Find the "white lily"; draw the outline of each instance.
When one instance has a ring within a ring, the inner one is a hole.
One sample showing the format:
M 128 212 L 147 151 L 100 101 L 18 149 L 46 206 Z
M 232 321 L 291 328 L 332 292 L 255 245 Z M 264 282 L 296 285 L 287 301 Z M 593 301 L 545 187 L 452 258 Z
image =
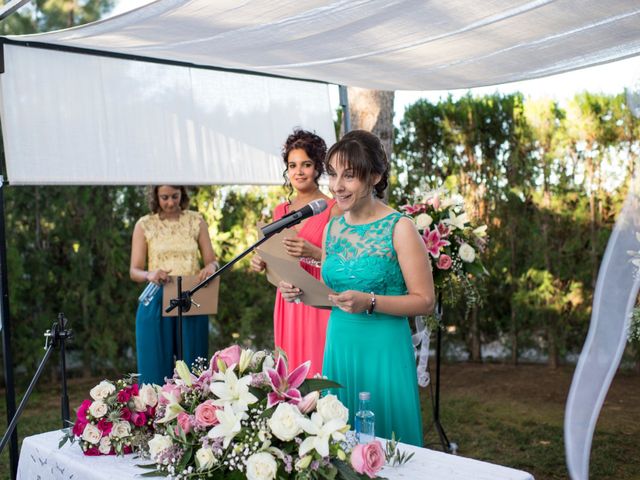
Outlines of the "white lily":
M 348 426 L 344 420 L 336 418 L 325 423 L 322 416 L 318 413 L 314 412 L 310 419 L 303 417 L 298 419 L 300 427 L 309 435 L 302 443 L 299 448 L 299 456 L 302 457 L 310 451 L 314 449 L 323 457 L 329 456 L 329 440 L 332 438 L 337 441 L 345 440 L 344 432 L 348 430 Z
M 191 387 L 192 385 L 191 373 L 186 363 L 181 360 L 176 361 L 175 369 L 179 376 L 183 381 L 185 385 Z
M 244 414 L 242 413 L 236 414 L 231 405 L 227 403 L 223 410 L 219 410 L 215 413 L 219 423 L 212 428 L 208 433 L 208 438 L 223 438 L 223 447 L 227 448 L 232 439 L 241 431 L 241 420 Z
M 459 229 L 463 230 L 466 223 L 468 223 L 468 218 L 466 213 L 463 213 L 457 216 L 453 211 L 449 211 L 449 218 L 443 219 L 443 223 Z
M 211 383 L 210 390 L 218 399 L 213 401 L 215 406 L 225 406 L 230 403 L 235 413 L 244 412 L 248 409 L 248 405 L 258 402 L 258 398 L 253 395 L 249 390 L 249 386 L 251 382 L 251 376 L 248 375 L 238 379 L 234 372 L 234 369 L 230 368 L 223 374 L 219 373 L 213 376 L 215 380 L 222 380 Z
M 168 399 L 170 403 L 166 407 L 164 417 L 157 423 L 165 423 L 170 421 L 176 418 L 178 414 L 185 411 L 183 407 L 179 403 L 175 396 L 166 392 L 162 392 L 163 396 Z
M 247 349 L 243 349 L 240 356 L 238 368 L 239 368 L 239 373 L 242 374 L 249 366 L 251 362 L 253 356 L 253 352 L 252 351 Z
M 478 227 L 473 230 L 473 234 L 480 238 L 486 236 L 487 226 L 488 225 L 483 225 Z

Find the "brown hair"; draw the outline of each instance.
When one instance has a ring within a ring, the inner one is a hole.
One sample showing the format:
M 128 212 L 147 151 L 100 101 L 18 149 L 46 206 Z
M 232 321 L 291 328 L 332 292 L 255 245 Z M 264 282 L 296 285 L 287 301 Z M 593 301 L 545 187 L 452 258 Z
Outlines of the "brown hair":
M 155 186 L 149 186 L 147 189 L 147 200 L 149 208 L 152 213 L 158 213 L 160 209 L 159 201 L 158 196 L 158 189 L 162 186 L 169 186 L 175 189 L 180 190 L 181 195 L 180 206 L 182 210 L 186 210 L 188 208 L 190 199 L 185 186 L 161 185 L 157 185 Z
M 364 130 L 354 130 L 346 134 L 328 150 L 326 158 L 326 166 L 334 156 L 337 162 L 353 170 L 355 176 L 365 183 L 369 183 L 374 189 L 378 198 L 383 198 L 384 192 L 388 185 L 389 167 L 388 159 L 382 144 L 377 136 Z M 373 186 L 372 179 L 374 174 L 380 175 L 380 180 Z
M 327 149 L 325 141 L 319 136 L 311 132 L 300 129 L 295 129 L 293 133 L 288 136 L 282 149 L 282 157 L 285 164 L 285 169 L 283 173 L 284 185 L 289 191 L 289 198 L 294 192 L 287 175 L 288 167 L 288 157 L 291 151 L 297 149 L 302 149 L 313 162 L 316 173 L 314 180 L 317 186 L 319 177 L 324 173 L 324 160 L 326 155 Z

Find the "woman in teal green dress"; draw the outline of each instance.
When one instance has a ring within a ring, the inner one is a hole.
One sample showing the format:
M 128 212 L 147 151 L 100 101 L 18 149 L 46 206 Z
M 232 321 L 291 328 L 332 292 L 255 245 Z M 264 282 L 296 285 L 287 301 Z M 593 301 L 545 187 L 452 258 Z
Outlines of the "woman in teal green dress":
M 379 139 L 373 134 L 363 131 L 354 131 L 347 134 L 328 151 L 327 158 L 327 172 L 329 176 L 329 188 L 345 216 L 332 219 L 325 229 L 322 266 L 323 281 L 338 294 L 329 297 L 334 305 L 329 321 L 324 356 L 323 374 L 344 387 L 334 392 L 349 409 L 351 426 L 358 406 L 358 393 L 364 391 L 370 392 L 377 437 L 390 438 L 393 431 L 402 442 L 422 446 L 422 423 L 415 362 L 407 316 L 424 315 L 432 312 L 434 304 L 433 282 L 425 246 L 412 221 L 386 205 L 380 200 L 388 182 L 388 160 Z M 284 299 L 294 301 L 300 293 L 300 289 L 282 282 L 280 288 Z

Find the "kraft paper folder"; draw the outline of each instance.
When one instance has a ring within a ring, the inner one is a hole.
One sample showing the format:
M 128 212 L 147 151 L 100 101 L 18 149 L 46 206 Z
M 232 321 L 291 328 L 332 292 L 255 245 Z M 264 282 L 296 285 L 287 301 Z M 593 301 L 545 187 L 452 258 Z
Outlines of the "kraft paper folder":
M 270 238 L 256 250 L 267 266 L 266 271 L 268 281 L 277 287 L 280 281 L 284 281 L 296 286 L 302 290 L 301 301 L 307 305 L 319 308 L 329 308 L 333 306 L 327 295 L 336 293 L 314 277 L 300 266 L 299 259 L 288 255 L 281 240 L 288 237 L 295 236 L 296 232 L 286 229 Z
M 191 307 L 188 312 L 183 312 L 183 316 L 205 315 L 216 314 L 218 309 L 218 298 L 220 279 L 221 278 L 217 277 L 195 293 L 192 298 L 194 302 L 200 305 L 200 308 L 192 303 Z M 178 317 L 178 309 L 176 308 L 169 313 L 164 312 L 169 305 L 170 300 L 177 297 L 177 276 L 171 276 L 171 281 L 163 286 L 163 316 Z M 197 275 L 182 276 L 182 287 L 183 291 L 189 290 L 199 283 Z

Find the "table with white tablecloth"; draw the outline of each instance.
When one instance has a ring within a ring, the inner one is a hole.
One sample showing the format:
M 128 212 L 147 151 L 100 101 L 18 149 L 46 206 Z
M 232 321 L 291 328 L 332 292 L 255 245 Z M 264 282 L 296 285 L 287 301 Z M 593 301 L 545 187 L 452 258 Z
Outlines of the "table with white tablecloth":
M 72 445 L 68 443 L 59 449 L 58 444 L 63 435 L 61 431 L 53 431 L 24 438 L 21 450 L 18 469 L 18 480 L 105 480 L 114 479 L 123 480 L 136 479 L 147 471 L 136 466 L 140 464 L 148 464 L 149 461 L 129 455 L 124 457 L 106 456 L 85 456 L 77 444 Z M 426 478 L 430 480 L 533 480 L 533 476 L 523 471 L 418 447 L 403 444 L 399 444 L 400 450 L 408 453 L 415 452 L 414 456 L 407 464 L 397 467 L 387 467 L 379 474 L 391 480 L 422 480 Z

